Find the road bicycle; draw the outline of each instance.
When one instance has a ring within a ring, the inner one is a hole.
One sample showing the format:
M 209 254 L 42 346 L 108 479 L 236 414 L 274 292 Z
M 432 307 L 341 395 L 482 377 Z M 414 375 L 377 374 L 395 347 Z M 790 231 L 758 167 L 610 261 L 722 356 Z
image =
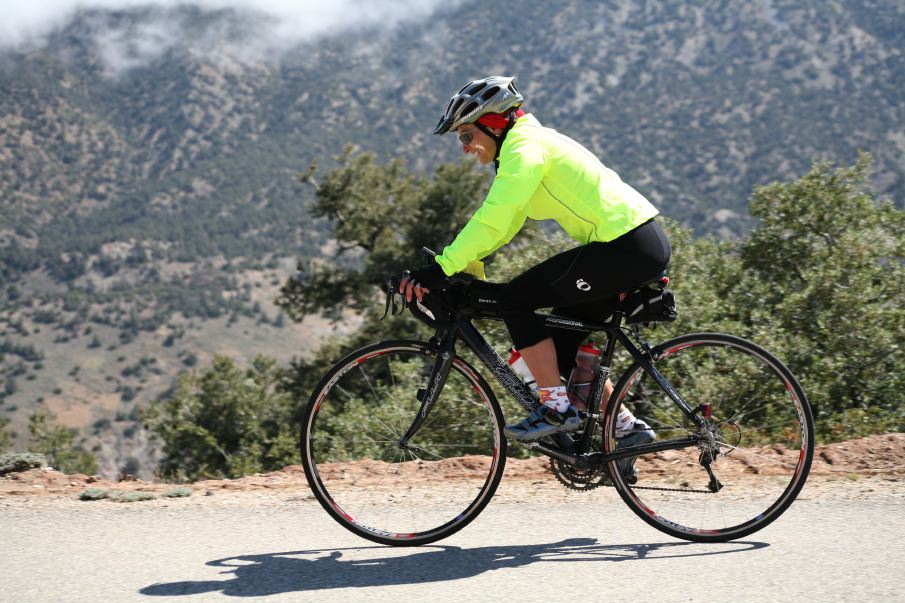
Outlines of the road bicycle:
M 776 520 L 792 504 L 808 476 L 814 448 L 813 418 L 806 396 L 797 379 L 779 359 L 751 341 L 720 333 L 692 333 L 652 346 L 642 339 L 642 327 L 676 318 L 666 278 L 647 283 L 615 300 L 612 313 L 596 323 L 543 313 L 548 327 L 605 333 L 606 341 L 591 387 L 580 431 L 521 445 L 548 457 L 552 473 L 564 485 L 578 491 L 610 485 L 642 520 L 666 534 L 689 541 L 722 542 L 747 536 Z M 537 398 L 479 332 L 474 319 L 500 320 L 499 312 L 476 302 L 469 279 L 456 277 L 448 289 L 402 305 L 437 332 L 428 341 L 396 340 L 377 342 L 350 353 L 332 367 L 313 391 L 302 419 L 301 458 L 312 493 L 328 513 L 345 528 L 368 540 L 394 546 L 419 546 L 448 537 L 472 522 L 491 500 L 504 473 L 508 444 L 502 430 L 506 420 L 496 397 L 485 378 L 455 350 L 461 340 L 505 390 L 526 411 L 536 408 Z M 616 437 L 616 416 L 623 403 L 656 431 L 656 440 L 633 446 Z M 607 400 L 602 400 L 617 344 L 632 358 Z M 389 281 L 386 307 L 396 313 L 397 278 Z

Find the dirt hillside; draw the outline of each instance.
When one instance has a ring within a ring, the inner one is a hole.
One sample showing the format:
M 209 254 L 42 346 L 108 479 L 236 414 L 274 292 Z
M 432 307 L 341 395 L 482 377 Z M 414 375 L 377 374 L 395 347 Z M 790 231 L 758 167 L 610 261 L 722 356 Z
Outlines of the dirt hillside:
M 905 433 L 893 433 L 819 446 L 815 452 L 809 480 L 879 478 L 894 481 L 901 481 L 905 476 Z M 174 490 L 174 484 L 133 480 L 116 482 L 78 474 L 68 475 L 47 468 L 9 474 L 0 478 L 0 497 L 31 497 L 76 496 L 88 488 L 94 488 L 163 493 Z M 301 465 L 293 465 L 272 473 L 254 475 L 232 480 L 204 480 L 188 485 L 195 492 L 216 491 L 241 491 L 308 488 Z M 528 459 L 508 459 L 504 480 L 537 480 L 552 479 L 546 456 Z M 449 461 L 443 478 L 466 477 L 481 469 L 469 456 Z M 364 476 L 370 473 L 368 465 L 371 461 L 363 461 L 355 464 L 343 463 L 342 471 Z M 664 470 L 670 460 L 669 453 L 663 453 L 660 458 L 648 463 L 647 468 L 656 471 Z M 786 451 L 774 449 L 779 457 Z

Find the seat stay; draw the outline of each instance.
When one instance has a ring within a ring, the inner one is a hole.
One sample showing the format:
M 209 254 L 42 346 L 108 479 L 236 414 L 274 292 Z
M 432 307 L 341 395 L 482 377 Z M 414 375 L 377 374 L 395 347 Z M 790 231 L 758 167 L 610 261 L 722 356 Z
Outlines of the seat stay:
M 672 385 L 656 368 L 651 361 L 651 357 L 647 353 L 643 352 L 634 345 L 628 337 L 621 329 L 616 329 L 614 333 L 622 347 L 628 351 L 633 358 L 683 412 L 700 430 L 705 428 L 704 422 L 681 396 Z

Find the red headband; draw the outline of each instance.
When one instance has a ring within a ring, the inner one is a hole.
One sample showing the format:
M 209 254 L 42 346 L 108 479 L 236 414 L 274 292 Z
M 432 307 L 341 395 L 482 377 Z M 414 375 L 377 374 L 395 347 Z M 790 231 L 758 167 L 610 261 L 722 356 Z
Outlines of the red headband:
M 488 113 L 478 119 L 478 123 L 490 128 L 498 128 L 502 129 L 507 127 L 509 123 L 508 117 L 497 113 Z M 526 114 L 522 109 L 517 109 L 515 112 L 515 118 L 516 120 Z

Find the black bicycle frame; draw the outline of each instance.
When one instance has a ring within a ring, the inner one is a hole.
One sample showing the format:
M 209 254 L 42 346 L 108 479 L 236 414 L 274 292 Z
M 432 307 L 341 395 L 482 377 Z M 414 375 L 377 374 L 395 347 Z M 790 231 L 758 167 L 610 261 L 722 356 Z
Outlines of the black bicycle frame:
M 687 437 L 645 444 L 611 452 L 589 452 L 595 426 L 600 412 L 600 404 L 617 342 L 621 345 L 695 425 L 703 431 L 705 423 L 655 367 L 649 348 L 642 350 L 635 346 L 622 329 L 622 315 L 616 314 L 608 323 L 590 323 L 554 315 L 542 315 L 550 327 L 591 332 L 602 331 L 607 334 L 607 343 L 591 384 L 589 398 L 591 406 L 586 410 L 589 417 L 579 441 L 578 454 L 571 454 L 540 442 L 525 444 L 541 453 L 576 467 L 583 468 L 598 466 L 622 459 L 661 451 L 685 448 L 698 445 L 702 438 L 691 434 Z M 537 407 L 537 398 L 530 389 L 490 345 L 468 318 L 457 318 L 448 325 L 440 327 L 432 341 L 437 347 L 438 355 L 425 389 L 419 390 L 420 409 L 418 415 L 399 443 L 401 447 L 409 447 L 408 440 L 417 433 L 437 399 L 448 375 L 455 353 L 455 340 L 461 338 L 497 380 L 526 410 L 531 411 Z

